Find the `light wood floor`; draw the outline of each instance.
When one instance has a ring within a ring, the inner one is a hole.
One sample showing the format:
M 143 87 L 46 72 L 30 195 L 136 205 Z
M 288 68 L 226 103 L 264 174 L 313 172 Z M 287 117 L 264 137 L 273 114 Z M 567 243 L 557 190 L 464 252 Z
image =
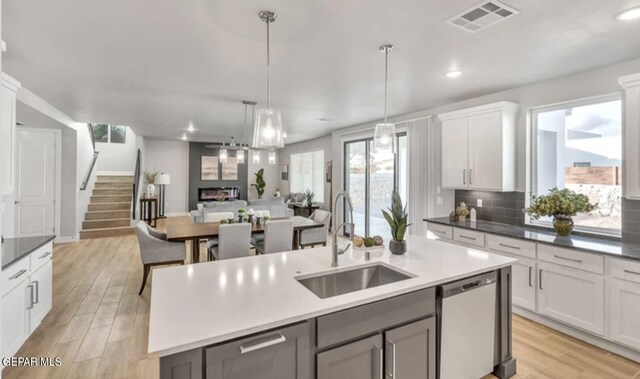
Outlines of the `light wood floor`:
M 159 373 L 157 356 L 147 353 L 150 290 L 149 283 L 141 296 L 137 295 L 142 275 L 142 269 L 135 235 L 109 238 L 82 240 L 74 244 L 58 245 L 54 248 L 53 297 L 53 308 L 40 326 L 18 352 L 17 356 L 57 356 L 63 359 L 62 367 L 42 368 L 6 368 L 3 372 L 4 379 L 21 378 L 158 378 Z M 518 378 L 640 378 L 640 365 L 520 317 L 514 316 L 514 355 L 518 361 Z M 185 222 L 180 218 L 170 218 L 164 223 Z

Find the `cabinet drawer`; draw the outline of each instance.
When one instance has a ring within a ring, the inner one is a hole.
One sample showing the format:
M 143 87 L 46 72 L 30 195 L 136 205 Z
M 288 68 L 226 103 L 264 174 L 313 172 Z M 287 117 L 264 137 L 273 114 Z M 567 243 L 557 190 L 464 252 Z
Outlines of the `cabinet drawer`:
M 453 238 L 453 227 L 449 226 L 441 225 L 440 224 L 428 223 L 427 226 L 428 231 L 432 232 L 437 238 L 447 239 L 448 240 L 452 240 Z
M 602 256 L 592 254 L 575 250 L 566 249 L 540 244 L 538 246 L 538 257 L 540 260 L 558 264 L 564 266 L 571 267 L 595 273 L 602 274 L 604 273 L 604 260 Z
M 3 295 L 6 293 L 16 285 L 29 276 L 30 272 L 30 260 L 28 256 L 26 256 L 16 262 L 6 269 L 1 271 L 0 276 L 0 286 Z
M 35 271 L 44 265 L 52 259 L 53 251 L 53 247 L 52 243 L 48 243 L 34 251 L 30 254 L 31 264 L 31 271 Z
M 435 312 L 435 288 L 430 288 L 392 298 L 318 317 L 317 322 L 317 344 L 320 349 L 363 336 L 411 321 L 423 318 Z
M 640 283 L 640 262 L 637 262 L 626 260 L 607 258 L 608 274 L 613 277 L 633 282 Z
M 466 245 L 470 245 L 479 247 L 484 248 L 485 246 L 485 234 L 481 232 L 477 232 L 458 228 L 454 228 L 453 233 L 453 237 L 454 241 L 462 243 Z
M 535 259 L 536 257 L 536 243 L 521 240 L 489 234 L 487 236 L 487 245 L 488 249 L 499 252 L 521 256 L 523 257 Z

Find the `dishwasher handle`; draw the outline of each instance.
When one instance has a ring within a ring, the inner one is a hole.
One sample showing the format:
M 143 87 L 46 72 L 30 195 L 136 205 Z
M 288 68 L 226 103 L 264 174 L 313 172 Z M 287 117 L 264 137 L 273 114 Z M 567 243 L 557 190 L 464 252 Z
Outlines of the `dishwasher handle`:
M 489 273 L 483 274 L 455 282 L 450 283 L 442 285 L 442 297 L 444 298 L 456 295 L 462 293 L 474 290 L 481 287 L 492 284 L 497 282 L 497 278 L 495 272 L 491 272 Z

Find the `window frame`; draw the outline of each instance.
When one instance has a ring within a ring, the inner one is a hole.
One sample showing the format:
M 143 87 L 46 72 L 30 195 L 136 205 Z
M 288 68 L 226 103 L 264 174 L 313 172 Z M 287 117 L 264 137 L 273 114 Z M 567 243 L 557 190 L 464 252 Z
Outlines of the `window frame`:
M 569 108 L 591 105 L 615 101 L 621 101 L 621 119 L 624 120 L 624 106 L 622 92 L 616 92 L 607 94 L 567 101 L 541 106 L 529 108 L 529 131 L 528 136 L 529 140 L 527 146 L 529 149 L 529 177 L 525 199 L 525 207 L 529 207 L 531 200 L 531 195 L 536 194 L 534 189 L 537 188 L 538 170 L 537 164 L 538 160 L 538 115 L 541 113 Z M 576 225 L 574 231 L 589 234 L 613 237 L 621 237 L 623 228 L 615 230 L 595 227 L 582 226 Z M 548 221 L 536 220 L 525 213 L 525 225 L 528 225 L 553 229 L 552 222 Z M 621 165 L 622 171 L 624 173 L 624 153 Z M 621 187 L 624 188 L 624 183 L 625 179 L 623 174 Z M 622 126 L 622 135 L 624 139 L 624 123 Z M 625 148 L 621 145 L 621 149 Z
M 321 149 L 316 150 L 294 153 L 292 153 L 289 158 L 289 191 L 294 192 L 290 185 L 293 183 L 293 176 L 294 172 L 293 167 L 293 157 L 297 155 L 304 155 L 311 154 L 322 153 L 322 178 L 321 182 L 322 192 L 322 198 L 320 202 L 316 192 L 314 199 L 316 201 L 323 204 L 325 203 L 326 195 L 326 191 L 325 168 L 326 164 L 325 157 L 325 150 Z M 301 191 L 304 192 L 304 190 Z

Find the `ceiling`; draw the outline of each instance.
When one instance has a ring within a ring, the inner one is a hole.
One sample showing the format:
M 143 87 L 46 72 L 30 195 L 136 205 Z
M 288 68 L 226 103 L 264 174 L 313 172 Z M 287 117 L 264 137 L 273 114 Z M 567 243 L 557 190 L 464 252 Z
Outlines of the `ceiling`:
M 5 71 L 22 82 L 24 86 L 78 121 L 130 125 L 136 133 L 160 138 L 179 139 L 191 121 L 198 131 L 188 135 L 191 140 L 211 141 L 232 135 L 243 139 L 244 106 L 242 100 L 254 100 L 262 107 L 266 99 L 266 29 L 256 14 L 263 9 L 274 10 L 279 16 L 272 28 L 272 106 L 281 110 L 290 143 L 329 134 L 334 129 L 382 118 L 384 57 L 377 49 L 383 42 L 396 45 L 390 56 L 389 115 L 417 111 L 561 75 L 640 57 L 639 22 L 616 22 L 613 16 L 622 10 L 640 4 L 640 0 L 504 0 L 506 4 L 520 11 L 519 15 L 472 35 L 446 24 L 446 20 L 481 2 L 476 0 L 345 0 L 332 2 L 319 0 L 200 0 L 112 1 L 62 0 L 53 1 L 5 0 L 3 4 L 3 36 L 9 48 L 2 58 Z M 465 72 L 453 81 L 444 74 L 455 67 Z M 316 121 L 322 118 L 334 120 L 330 122 Z

